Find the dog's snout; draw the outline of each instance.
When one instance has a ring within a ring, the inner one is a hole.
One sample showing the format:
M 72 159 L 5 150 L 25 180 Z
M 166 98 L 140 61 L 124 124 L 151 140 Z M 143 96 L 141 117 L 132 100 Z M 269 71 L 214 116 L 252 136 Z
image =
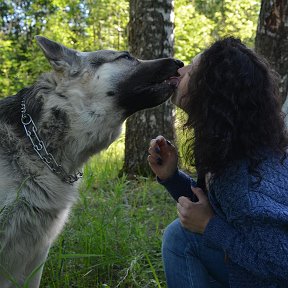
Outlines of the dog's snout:
M 178 67 L 180 68 L 184 66 L 184 64 L 181 60 L 175 59 L 174 60 L 175 62 Z

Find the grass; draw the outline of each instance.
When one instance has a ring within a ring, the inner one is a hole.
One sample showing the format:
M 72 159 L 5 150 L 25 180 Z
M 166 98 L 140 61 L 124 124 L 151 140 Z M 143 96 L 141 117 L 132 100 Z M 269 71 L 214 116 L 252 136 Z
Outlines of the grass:
M 125 176 L 117 177 L 123 163 L 124 146 L 123 139 L 115 143 L 106 151 L 94 157 L 84 168 L 84 177 L 80 189 L 80 197 L 73 209 L 68 223 L 50 251 L 49 256 L 44 268 L 41 287 L 58 288 L 84 288 L 111 287 L 116 288 L 149 287 L 166 288 L 161 257 L 161 240 L 164 228 L 176 217 L 175 203 L 164 189 L 152 179 L 139 177 L 137 181 L 130 181 Z

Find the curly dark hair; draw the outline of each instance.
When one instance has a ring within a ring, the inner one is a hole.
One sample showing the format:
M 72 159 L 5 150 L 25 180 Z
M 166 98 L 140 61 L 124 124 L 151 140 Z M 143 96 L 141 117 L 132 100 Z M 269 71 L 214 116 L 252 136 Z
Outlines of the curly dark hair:
M 198 178 L 209 172 L 217 176 L 228 166 L 236 160 L 245 158 L 249 160 L 250 171 L 255 172 L 259 164 L 263 159 L 260 152 L 267 148 L 282 154 L 285 158 L 288 140 L 284 122 L 284 116 L 281 111 L 281 101 L 279 93 L 277 76 L 269 66 L 267 62 L 246 46 L 238 39 L 230 37 L 216 42 L 201 54 L 199 64 L 192 73 L 188 85 L 188 101 L 184 108 L 188 115 L 188 119 L 184 127 L 188 128 L 188 138 L 185 147 L 184 158 L 197 168 Z

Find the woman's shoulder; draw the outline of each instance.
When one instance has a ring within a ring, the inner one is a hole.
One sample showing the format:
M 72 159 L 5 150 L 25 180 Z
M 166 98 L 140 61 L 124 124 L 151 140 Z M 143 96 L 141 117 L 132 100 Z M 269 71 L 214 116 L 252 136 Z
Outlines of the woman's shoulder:
M 233 162 L 225 168 L 219 177 L 214 178 L 222 183 L 229 182 L 233 182 L 237 179 L 241 179 L 243 177 L 247 177 L 259 174 L 262 175 L 280 173 L 280 176 L 284 176 L 288 175 L 288 153 L 282 153 L 276 152 L 268 149 L 264 149 L 259 152 L 259 158 L 261 160 L 255 171 L 251 170 L 250 162 L 247 158 L 243 158 Z
M 211 187 L 211 191 L 214 195 L 222 207 L 225 206 L 227 211 L 237 218 L 239 213 L 243 215 L 248 214 L 265 206 L 267 209 L 281 205 L 288 206 L 288 157 L 284 158 L 281 154 L 271 152 L 267 154 L 264 160 L 262 161 L 257 169 L 258 175 L 250 172 L 249 165 L 249 161 L 246 159 L 239 160 L 228 167 L 221 175 L 213 180 Z
M 281 155 L 278 153 L 271 153 L 266 159 L 261 162 L 258 169 L 260 176 L 259 180 L 261 180 L 257 186 L 257 178 L 253 175 L 250 176 L 250 182 L 253 184 L 250 184 L 250 195 L 256 194 L 257 200 L 259 197 L 263 198 L 267 198 L 267 202 L 273 203 L 273 202 L 282 204 L 288 207 L 288 159 L 287 155 Z
M 267 165 L 271 168 L 277 170 L 281 169 L 279 170 L 287 171 L 288 167 L 288 151 L 285 153 L 286 154 L 273 151 L 266 150 L 264 154 L 263 152 L 264 158 L 260 166 L 263 171 Z

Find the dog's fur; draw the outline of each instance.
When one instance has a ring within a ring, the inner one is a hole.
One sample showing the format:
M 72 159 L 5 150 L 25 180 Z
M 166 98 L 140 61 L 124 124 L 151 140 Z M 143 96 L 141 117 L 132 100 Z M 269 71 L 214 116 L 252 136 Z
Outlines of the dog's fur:
M 139 110 L 156 106 L 168 99 L 175 87 L 172 81 L 164 81 L 177 74 L 177 69 L 183 65 L 180 61 L 169 58 L 143 61 L 134 58 L 127 52 L 104 50 L 93 52 L 79 52 L 37 35 L 37 41 L 53 68 L 52 72 L 43 75 L 32 87 L 21 90 L 18 94 L 1 100 L 0 105 L 0 269 L 0 288 L 14 287 L 11 278 L 21 286 L 34 269 L 38 267 L 38 271 L 29 284 L 31 288 L 39 287 L 42 270 L 50 246 L 61 230 L 67 218 L 70 209 L 77 197 L 77 184 L 68 184 L 62 181 L 60 177 L 51 172 L 35 152 L 21 124 L 21 100 L 25 98 L 26 108 L 38 128 L 38 133 L 45 143 L 47 149 L 69 174 L 80 168 L 90 156 L 109 146 L 120 133 L 122 124 L 127 117 Z

